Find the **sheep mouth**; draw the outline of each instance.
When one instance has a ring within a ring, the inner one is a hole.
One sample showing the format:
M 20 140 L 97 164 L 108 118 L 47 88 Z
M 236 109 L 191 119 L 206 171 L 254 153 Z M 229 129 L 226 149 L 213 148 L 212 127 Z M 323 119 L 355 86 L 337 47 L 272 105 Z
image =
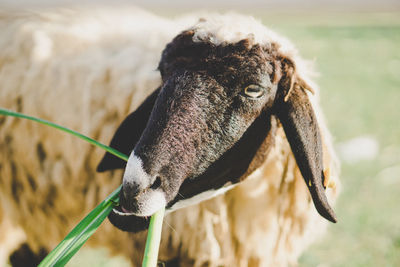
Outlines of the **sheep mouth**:
M 164 193 L 160 190 L 148 190 L 148 192 L 140 194 L 137 198 L 126 200 L 123 193 L 120 194 L 120 205 L 113 208 L 108 217 L 111 223 L 118 228 L 124 231 L 133 232 L 138 232 L 147 229 L 150 221 L 150 216 L 156 212 L 163 207 L 167 205 Z
M 123 231 L 132 232 L 138 232 L 147 229 L 149 225 L 150 220 L 150 216 L 141 216 L 135 215 L 135 213 L 128 210 L 127 210 L 121 206 L 116 206 L 110 213 L 108 216 L 110 222 L 116 227 Z
M 111 211 L 120 216 L 138 216 L 132 211 L 128 210 L 121 206 L 117 206 Z

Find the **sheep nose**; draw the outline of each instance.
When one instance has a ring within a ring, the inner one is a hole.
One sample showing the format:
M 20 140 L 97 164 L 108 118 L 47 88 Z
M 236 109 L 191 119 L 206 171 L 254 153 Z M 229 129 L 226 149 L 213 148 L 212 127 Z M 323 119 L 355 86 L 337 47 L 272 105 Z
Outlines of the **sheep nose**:
M 124 179 L 123 184 L 122 190 L 125 199 L 132 199 L 138 196 L 139 194 L 147 189 L 154 190 L 158 189 L 161 185 L 161 180 L 160 176 L 156 176 L 156 177 L 153 181 L 150 186 L 148 186 L 148 182 L 144 183 L 136 182 L 139 180 L 140 182 L 140 179 L 134 179 L 136 178 L 130 179 L 131 178 Z
M 140 193 L 145 187 L 141 184 L 135 181 L 136 179 L 134 178 L 132 179 L 124 179 L 122 189 L 123 195 L 124 193 L 124 198 L 128 200 L 128 199 L 132 199 L 139 195 Z
M 124 176 L 123 175 L 122 191 L 126 200 L 129 200 L 139 195 L 143 191 L 150 186 L 153 179 L 143 168 L 143 164 L 142 160 L 138 157 L 131 153 L 126 166 Z

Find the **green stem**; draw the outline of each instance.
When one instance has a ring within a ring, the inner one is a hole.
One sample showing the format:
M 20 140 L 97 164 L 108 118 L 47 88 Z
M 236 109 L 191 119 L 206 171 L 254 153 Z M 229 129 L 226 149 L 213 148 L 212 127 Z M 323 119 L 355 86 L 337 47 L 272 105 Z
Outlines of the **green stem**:
M 78 251 L 88 239 L 98 228 L 108 215 L 114 207 L 114 202 L 119 202 L 119 194 L 121 187 L 120 185 L 115 191 L 111 194 L 94 209 L 76 226 L 74 228 L 41 262 L 38 267 L 43 267 L 64 266 Z
M 33 117 L 23 114 L 16 112 L 11 111 L 6 109 L 0 108 L 0 115 L 10 116 L 27 119 L 30 120 L 58 129 L 73 135 L 90 143 L 101 148 L 110 153 L 126 161 L 128 160 L 128 156 L 118 151 L 99 142 L 80 133 L 62 126 L 55 123 L 49 122 L 49 121 Z
M 162 229 L 162 224 L 165 211 L 165 208 L 162 208 L 154 214 L 151 218 L 147 237 L 145 251 L 143 260 L 142 267 L 156 267 L 157 265 L 158 254 L 161 237 Z
M 58 266 L 64 266 L 82 246 L 87 240 L 97 229 L 115 206 L 119 204 L 119 194 L 122 186 L 120 186 L 103 201 L 82 220 L 64 239 L 55 249 L 53 249 L 39 265 L 39 267 Z M 162 224 L 165 208 L 162 208 L 151 217 L 143 262 L 143 267 L 151 267 L 156 266 L 157 262 L 158 252 L 161 235 Z M 110 153 L 126 161 L 128 160 L 128 156 L 120 152 L 97 141 L 75 131 L 49 121 L 33 117 L 23 114 L 0 108 L 0 115 L 11 116 L 31 120 L 55 128 L 73 135 L 101 148 Z

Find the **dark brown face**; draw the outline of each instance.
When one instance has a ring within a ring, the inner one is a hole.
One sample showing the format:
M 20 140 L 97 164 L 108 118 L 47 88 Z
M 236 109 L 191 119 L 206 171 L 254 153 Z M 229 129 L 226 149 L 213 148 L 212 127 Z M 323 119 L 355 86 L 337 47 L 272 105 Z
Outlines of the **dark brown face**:
M 113 211 L 110 216 L 111 221 L 122 230 L 137 231 L 146 226 L 145 216 L 149 216 L 164 206 L 174 209 L 186 205 L 189 199 L 196 195 L 212 190 L 216 190 L 238 182 L 246 177 L 252 169 L 257 168 L 265 159 L 269 146 L 273 139 L 275 117 L 274 116 L 281 64 L 274 48 L 267 48 L 252 44 L 248 39 L 235 44 L 217 45 L 210 43 L 192 41 L 193 32 L 187 31 L 176 37 L 164 50 L 159 67 L 162 76 L 163 84 L 143 104 L 137 111 L 129 116 L 121 125 L 110 145 L 130 155 L 129 160 L 126 166 L 108 153 L 98 167 L 100 171 L 122 167 L 126 167 L 120 201 L 121 207 Z

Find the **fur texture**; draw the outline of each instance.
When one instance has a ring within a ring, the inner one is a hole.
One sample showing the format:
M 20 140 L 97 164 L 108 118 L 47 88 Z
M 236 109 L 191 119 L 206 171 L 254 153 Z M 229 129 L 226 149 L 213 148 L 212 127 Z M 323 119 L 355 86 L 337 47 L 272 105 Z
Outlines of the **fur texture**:
M 214 15 L 196 24 L 199 16 L 193 15 L 173 20 L 167 20 L 137 9 L 92 9 L 44 10 L 32 12 L 0 13 L 0 106 L 53 121 L 79 131 L 107 144 L 121 120 L 141 103 L 162 81 L 156 69 L 163 48 L 178 33 L 188 28 L 197 29 L 194 41 L 209 38 L 216 43 L 233 42 L 252 37 L 256 43 L 268 44 L 273 42 L 280 44 L 281 52 L 296 63 L 296 72 L 316 93 L 309 93 L 322 133 L 325 171 L 338 186 L 338 164 L 331 146 L 331 140 L 318 107 L 318 90 L 309 77 L 309 67 L 300 59 L 292 45 L 251 18 L 234 14 Z M 159 260 L 167 261 L 179 258 L 183 266 L 283 266 L 295 263 L 307 246 L 323 233 L 327 223 L 316 211 L 280 124 L 277 124 L 275 141 L 266 161 L 245 181 L 226 193 L 199 204 L 168 214 L 165 220 Z M 0 118 L 0 258 L 4 263 L 10 254 L 25 242 L 36 255 L 51 250 L 84 215 L 121 183 L 122 172 L 97 174 L 95 170 L 103 152 L 75 138 L 27 121 L 10 118 Z M 134 266 L 139 266 L 144 248 L 145 232 L 133 235 L 119 231 L 106 222 L 88 242 L 93 246 L 106 246 L 111 252 L 126 255 Z M 327 188 L 328 199 L 332 204 L 338 193 L 338 188 Z

